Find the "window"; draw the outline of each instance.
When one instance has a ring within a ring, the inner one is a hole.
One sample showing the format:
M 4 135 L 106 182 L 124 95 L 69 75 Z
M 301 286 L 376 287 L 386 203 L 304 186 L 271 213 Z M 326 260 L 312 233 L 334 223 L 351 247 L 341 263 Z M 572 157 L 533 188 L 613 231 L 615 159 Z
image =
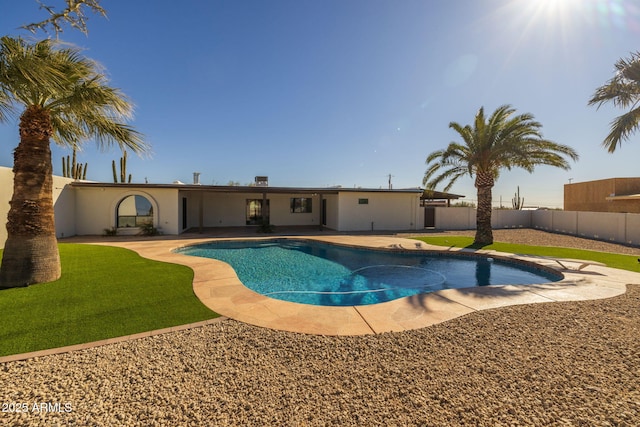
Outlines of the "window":
M 365 205 L 369 203 L 369 199 L 367 198 L 359 198 L 358 200 L 358 204 L 363 205 Z
M 136 195 L 126 196 L 118 205 L 117 212 L 117 228 L 138 227 L 147 223 L 153 223 L 153 208 L 149 200 L 142 196 Z
M 290 213 L 312 213 L 312 198 L 290 198 Z

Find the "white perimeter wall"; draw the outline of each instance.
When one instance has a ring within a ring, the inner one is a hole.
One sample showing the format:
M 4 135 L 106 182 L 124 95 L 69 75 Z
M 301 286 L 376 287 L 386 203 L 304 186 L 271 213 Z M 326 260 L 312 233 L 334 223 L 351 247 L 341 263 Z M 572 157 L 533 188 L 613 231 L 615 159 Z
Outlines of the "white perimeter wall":
M 587 238 L 603 240 L 636 245 L 640 245 L 640 214 L 632 213 L 586 212 L 549 210 L 501 210 L 495 209 L 492 213 L 492 227 L 496 229 L 505 228 L 534 228 L 557 233 L 569 234 Z M 436 207 L 435 228 L 445 230 L 476 229 L 476 209 L 463 207 L 459 208 Z
M 583 237 L 629 244 L 640 245 L 640 214 L 634 213 L 585 212 L 567 211 L 533 211 L 533 222 L 532 227 L 548 231 L 571 234 Z
M 435 228 L 446 230 L 467 230 L 476 228 L 476 209 L 467 207 L 435 207 Z M 514 210 L 494 209 L 492 212 L 492 227 L 497 228 L 527 228 L 531 227 L 531 216 L 533 211 L 521 210 Z
M 475 229 L 476 223 L 476 213 L 474 209 L 465 207 L 435 207 L 435 228 L 442 230 L 462 230 Z
M 424 223 L 424 211 L 419 205 L 420 193 L 362 192 L 343 192 L 338 194 L 338 209 L 339 215 L 337 231 L 390 230 L 410 230 L 423 229 Z M 368 199 L 368 204 L 359 204 L 359 199 Z

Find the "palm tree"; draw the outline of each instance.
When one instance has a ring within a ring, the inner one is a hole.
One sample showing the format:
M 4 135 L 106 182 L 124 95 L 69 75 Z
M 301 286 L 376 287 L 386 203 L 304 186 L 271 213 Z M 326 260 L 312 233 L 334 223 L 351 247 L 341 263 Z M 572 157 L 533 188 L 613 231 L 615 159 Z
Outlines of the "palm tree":
M 448 181 L 443 191 L 448 191 L 459 178 L 466 175 L 474 177 L 478 202 L 477 211 L 475 243 L 479 245 L 487 245 L 493 243 L 493 237 L 491 225 L 492 203 L 492 188 L 502 169 L 510 170 L 514 167 L 520 167 L 532 173 L 536 165 L 549 165 L 566 169 L 570 168 L 565 156 L 577 161 L 579 155 L 571 148 L 542 138 L 541 129 L 542 125 L 534 120 L 534 116 L 528 113 L 514 116 L 515 110 L 508 104 L 500 107 L 486 120 L 483 107 L 477 112 L 473 125 L 462 126 L 454 121 L 448 125 L 462 137 L 463 143 L 451 142 L 446 149 L 432 152 L 426 159 L 428 166 L 423 182 L 428 189 L 434 190 L 439 184 Z
M 589 105 L 597 105 L 598 108 L 602 105 L 608 102 L 612 102 L 614 106 L 624 108 L 631 107 L 630 111 L 614 119 L 611 124 L 611 130 L 609 134 L 603 142 L 603 146 L 612 154 L 622 142 L 628 140 L 631 134 L 640 129 L 640 52 L 631 53 L 631 57 L 627 60 L 621 59 L 615 64 L 616 72 L 615 76 L 611 79 L 605 85 L 598 88 L 589 102 Z
M 147 149 L 139 133 L 120 121 L 130 118 L 132 111 L 132 105 L 119 90 L 109 87 L 106 78 L 97 63 L 82 56 L 78 48 L 60 45 L 50 40 L 29 43 L 20 38 L 1 37 L 0 42 L 0 122 L 19 115 L 20 142 L 14 152 L 14 189 L 7 220 L 8 237 L 5 244 L 0 273 L 0 288 L 7 288 L 51 281 L 60 278 L 61 270 L 55 231 L 52 191 L 52 170 L 50 141 L 73 148 L 93 137 L 101 147 L 116 144 L 140 153 Z

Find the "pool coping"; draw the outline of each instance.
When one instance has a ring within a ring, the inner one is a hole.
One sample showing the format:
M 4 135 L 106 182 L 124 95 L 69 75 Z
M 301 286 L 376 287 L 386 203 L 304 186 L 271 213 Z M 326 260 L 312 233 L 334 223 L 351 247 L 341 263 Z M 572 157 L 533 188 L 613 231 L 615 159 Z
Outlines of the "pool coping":
M 511 305 L 610 298 L 626 292 L 626 284 L 640 283 L 640 273 L 609 268 L 589 261 L 561 259 L 559 264 L 555 258 L 525 256 L 488 250 L 472 250 L 477 253 L 519 261 L 532 262 L 561 272 L 566 277 L 557 282 L 528 285 L 506 285 L 444 290 L 412 296 L 373 305 L 341 307 L 315 306 L 272 299 L 250 290 L 241 283 L 232 267 L 221 261 L 185 255 L 173 252 L 177 248 L 213 241 L 228 240 L 262 240 L 288 238 L 319 241 L 356 247 L 410 251 L 470 252 L 470 249 L 434 247 L 418 240 L 394 236 L 350 235 L 325 235 L 291 236 L 272 235 L 259 237 L 209 237 L 182 239 L 142 240 L 120 240 L 105 242 L 87 242 L 124 247 L 135 251 L 144 257 L 188 266 L 194 270 L 193 288 L 195 295 L 209 308 L 222 316 L 258 326 L 292 332 L 323 335 L 363 335 L 417 329 L 446 321 L 472 312 Z

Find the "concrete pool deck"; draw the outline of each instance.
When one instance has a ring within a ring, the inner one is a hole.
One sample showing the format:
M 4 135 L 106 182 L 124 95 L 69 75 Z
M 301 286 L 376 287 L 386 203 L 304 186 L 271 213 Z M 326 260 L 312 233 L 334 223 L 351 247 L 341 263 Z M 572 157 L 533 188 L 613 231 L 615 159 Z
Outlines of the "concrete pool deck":
M 586 261 L 523 256 L 484 250 L 473 252 L 494 256 L 530 261 L 559 270 L 566 277 L 559 282 L 529 285 L 488 286 L 479 288 L 451 289 L 413 296 L 374 305 L 347 307 L 330 307 L 301 304 L 272 299 L 250 290 L 241 283 L 233 269 L 226 262 L 184 255 L 172 252 L 175 248 L 218 240 L 234 240 L 234 238 L 199 237 L 195 238 L 177 238 L 156 239 L 140 238 L 92 239 L 68 239 L 72 242 L 117 246 L 133 250 L 146 258 L 188 266 L 194 270 L 193 290 L 196 296 L 209 308 L 222 316 L 258 326 L 279 330 L 320 335 L 362 335 L 422 328 L 476 311 L 521 304 L 610 298 L 626 292 L 626 284 L 640 283 L 640 274 L 606 267 Z M 416 240 L 394 236 L 350 235 L 331 235 L 285 236 L 272 235 L 260 237 L 242 237 L 237 239 L 301 238 L 345 245 L 416 251 L 427 250 L 447 250 L 454 252 L 462 249 L 431 246 Z

